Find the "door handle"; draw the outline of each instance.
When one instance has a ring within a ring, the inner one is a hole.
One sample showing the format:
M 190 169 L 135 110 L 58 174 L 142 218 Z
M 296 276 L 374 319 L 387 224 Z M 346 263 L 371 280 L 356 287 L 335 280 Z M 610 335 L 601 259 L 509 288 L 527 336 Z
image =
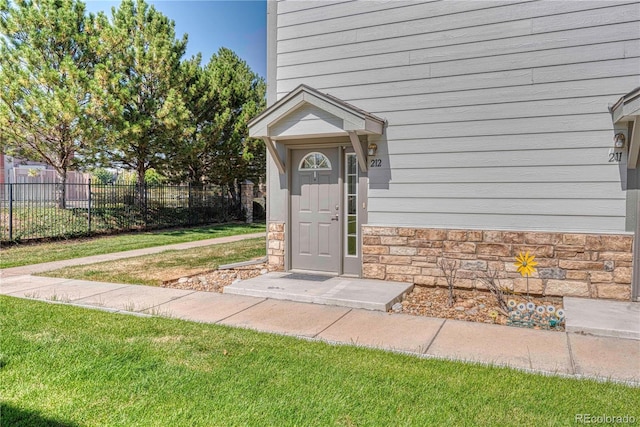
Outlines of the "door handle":
M 335 214 L 335 216 L 332 216 L 331 219 L 333 221 L 339 221 L 339 214 Z

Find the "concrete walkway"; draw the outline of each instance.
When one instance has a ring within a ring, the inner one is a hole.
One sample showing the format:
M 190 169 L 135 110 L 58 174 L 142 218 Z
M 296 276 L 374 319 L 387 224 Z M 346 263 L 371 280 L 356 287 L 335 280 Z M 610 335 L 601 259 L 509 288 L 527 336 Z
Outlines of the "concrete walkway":
M 566 332 L 541 331 L 503 326 L 388 313 L 355 308 L 297 302 L 260 297 L 143 286 L 40 277 L 31 274 L 71 265 L 77 265 L 160 252 L 171 249 L 182 249 L 263 236 L 259 234 L 247 235 L 130 251 L 121 253 L 1 270 L 0 294 L 145 316 L 153 315 L 246 328 L 338 344 L 357 345 L 413 354 L 420 357 L 468 361 L 484 364 L 506 366 L 527 371 L 578 378 L 591 378 L 616 381 L 640 387 L 640 340 L 618 337 L 605 337 Z
M 230 294 L 320 304 L 381 311 L 385 312 L 391 309 L 394 303 L 402 301 L 405 295 L 413 289 L 413 284 L 407 283 L 329 276 L 281 272 L 272 272 L 254 278 L 241 281 L 224 287 L 223 293 Z
M 566 297 L 562 300 L 565 312 L 571 313 L 566 322 L 566 330 L 569 332 L 640 340 L 640 302 L 605 300 L 600 300 L 584 298 Z

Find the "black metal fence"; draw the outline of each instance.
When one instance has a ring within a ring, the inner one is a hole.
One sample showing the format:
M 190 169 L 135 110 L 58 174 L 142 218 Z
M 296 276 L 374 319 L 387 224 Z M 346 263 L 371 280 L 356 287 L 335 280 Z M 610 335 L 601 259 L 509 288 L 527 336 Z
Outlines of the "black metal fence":
M 241 206 L 233 202 L 220 187 L 205 187 L 152 185 L 69 184 L 65 186 L 64 204 L 60 203 L 60 185 L 53 183 L 19 183 L 0 185 L 0 241 L 5 242 L 35 239 L 69 237 L 136 230 L 143 230 L 224 222 L 242 218 Z

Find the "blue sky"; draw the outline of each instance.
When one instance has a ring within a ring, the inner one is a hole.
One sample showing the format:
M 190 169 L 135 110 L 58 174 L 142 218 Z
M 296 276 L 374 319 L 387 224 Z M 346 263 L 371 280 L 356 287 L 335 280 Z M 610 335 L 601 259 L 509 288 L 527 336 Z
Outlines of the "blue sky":
M 146 0 L 175 23 L 176 34 L 179 39 L 183 34 L 188 33 L 187 58 L 198 53 L 202 53 L 202 62 L 207 63 L 212 55 L 221 47 L 226 47 L 232 50 L 240 57 L 247 62 L 253 71 L 266 78 L 266 0 L 211 0 L 189 1 L 165 0 Z M 119 5 L 121 1 L 85 0 L 88 12 L 104 11 L 111 18 L 111 8 Z

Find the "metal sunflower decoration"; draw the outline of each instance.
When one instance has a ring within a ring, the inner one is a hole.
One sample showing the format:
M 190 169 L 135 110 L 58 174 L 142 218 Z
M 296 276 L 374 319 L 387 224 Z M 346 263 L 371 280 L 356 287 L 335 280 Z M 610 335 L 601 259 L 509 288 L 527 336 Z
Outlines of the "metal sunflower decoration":
M 535 270 L 535 266 L 539 264 L 535 260 L 534 262 L 535 257 L 534 255 L 530 255 L 528 251 L 524 254 L 522 253 L 515 257 L 517 262 L 513 264 L 518 267 L 517 270 L 524 278 L 524 276 L 529 277 Z
M 527 287 L 527 298 L 529 298 L 529 285 L 528 280 L 529 276 L 535 272 L 535 268 L 538 264 L 535 260 L 535 255 L 530 255 L 528 251 L 524 254 L 520 252 L 515 258 L 517 262 L 513 264 L 517 267 L 517 271 L 524 277 L 526 277 L 527 281 L 526 285 Z

